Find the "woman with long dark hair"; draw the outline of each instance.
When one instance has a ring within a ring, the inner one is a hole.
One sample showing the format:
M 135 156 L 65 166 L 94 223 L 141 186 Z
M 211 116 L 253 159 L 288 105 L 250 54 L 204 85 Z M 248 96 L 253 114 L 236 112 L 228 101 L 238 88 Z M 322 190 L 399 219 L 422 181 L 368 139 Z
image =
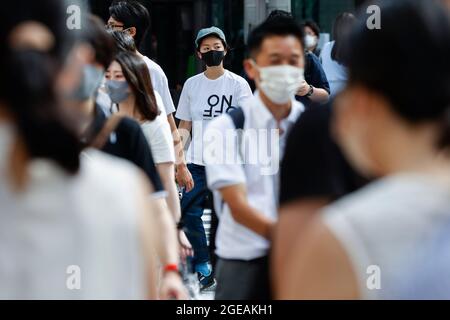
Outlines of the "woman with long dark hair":
M 134 53 L 126 52 L 119 52 L 106 72 L 106 88 L 112 102 L 117 106 L 118 113 L 132 118 L 139 122 L 151 149 L 155 164 L 162 181 L 164 188 L 168 193 L 167 202 L 169 208 L 174 217 L 175 221 L 179 222 L 181 216 L 178 192 L 176 186 L 174 172 L 175 158 L 172 134 L 168 123 L 160 113 L 160 108 L 162 101 L 160 95 L 153 88 L 149 72 L 147 67 L 145 61 Z M 185 254 L 190 254 L 191 247 L 183 231 L 179 231 L 179 241 Z

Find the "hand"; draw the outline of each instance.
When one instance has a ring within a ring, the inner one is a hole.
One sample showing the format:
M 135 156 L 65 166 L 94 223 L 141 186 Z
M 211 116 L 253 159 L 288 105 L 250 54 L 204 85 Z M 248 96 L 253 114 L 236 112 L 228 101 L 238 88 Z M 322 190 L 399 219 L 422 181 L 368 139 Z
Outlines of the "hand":
M 178 233 L 178 238 L 180 246 L 180 256 L 183 263 L 186 263 L 186 258 L 189 256 L 193 256 L 193 250 L 191 245 L 189 241 L 186 236 L 185 232 L 181 230 Z
M 162 300 L 169 300 L 173 299 L 178 300 L 188 300 L 189 298 L 188 293 L 182 282 L 182 280 L 179 274 L 175 272 L 168 272 L 164 274 L 162 281 L 160 292 L 160 296 Z
M 302 96 L 302 97 L 307 95 L 310 89 L 310 85 L 304 80 L 303 81 L 300 88 L 299 89 L 297 93 L 297 95 Z
M 177 166 L 176 175 L 176 180 L 179 186 L 185 188 L 186 192 L 190 192 L 194 187 L 194 182 L 192 176 L 187 167 L 185 164 L 181 164 Z

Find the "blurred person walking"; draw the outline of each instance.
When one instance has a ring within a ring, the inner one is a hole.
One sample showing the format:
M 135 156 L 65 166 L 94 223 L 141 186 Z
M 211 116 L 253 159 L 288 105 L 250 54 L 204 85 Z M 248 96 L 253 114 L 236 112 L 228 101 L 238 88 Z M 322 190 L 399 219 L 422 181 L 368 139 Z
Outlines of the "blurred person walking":
M 153 187 L 152 197 L 157 208 L 157 213 L 153 215 L 153 222 L 161 231 L 161 236 L 158 240 L 157 252 L 162 265 L 167 269 L 173 268 L 179 263 L 178 252 L 179 248 L 175 226 L 179 212 L 176 206 L 173 215 L 168 209 L 166 201 L 168 194 L 163 187 L 159 174 L 155 166 L 151 150 L 139 124 L 131 118 L 114 115 L 107 118 L 99 105 L 95 102 L 100 84 L 104 77 L 105 71 L 111 63 L 115 55 L 115 43 L 113 37 L 106 32 L 99 18 L 92 16 L 88 16 L 85 26 L 83 39 L 93 50 L 93 60 L 83 66 L 81 79 L 77 87 L 68 97 L 69 104 L 81 117 L 80 134 L 84 144 L 101 150 L 105 152 L 132 162 L 143 170 L 148 176 Z M 161 293 L 162 297 L 168 296 L 167 290 L 178 290 L 182 289 L 181 280 L 175 272 L 173 276 L 162 278 L 162 289 L 167 291 Z M 182 248 L 181 253 L 182 258 L 189 254 L 189 249 Z M 87 150 L 86 155 L 91 154 Z M 155 296 L 159 293 L 155 292 Z
M 149 213 L 157 213 L 153 201 L 149 201 L 150 185 L 141 172 L 128 162 L 91 150 L 89 159 L 81 156 L 82 146 L 76 134 L 77 119 L 70 119 L 58 93 L 72 92 L 80 79 L 80 71 L 88 59 L 89 51 L 85 46 L 74 46 L 73 32 L 66 29 L 66 2 L 50 0 L 36 1 L 18 0 L 5 4 L 0 14 L 0 61 L 0 177 L 0 297 L 7 299 L 141 299 L 147 297 L 153 284 L 146 281 L 151 278 L 148 269 L 160 230 L 151 221 Z
M 450 65 L 447 60 L 450 55 L 450 17 L 442 5 L 435 1 L 409 0 L 375 2 L 381 8 L 383 28 L 371 30 L 366 27 L 365 13 L 348 40 L 349 82 L 336 102 L 335 129 L 339 142 L 351 163 L 364 175 L 379 177 L 377 181 L 329 206 L 311 222 L 306 232 L 297 239 L 294 249 L 297 254 L 286 270 L 292 277 L 284 284 L 279 297 L 286 299 L 307 299 L 316 298 L 339 299 L 387 299 L 402 286 L 406 270 L 415 269 L 414 265 L 406 264 L 418 256 L 417 248 L 434 238 L 440 226 L 447 222 L 450 214 L 450 181 L 448 173 L 450 168 L 448 149 L 450 142 Z M 433 85 L 423 92 L 422 79 L 433 79 Z M 425 55 L 434 66 L 420 62 Z
M 323 48 L 320 57 L 323 69 L 330 85 L 330 96 L 333 98 L 344 88 L 347 80 L 347 73 L 346 66 L 347 64 L 344 45 L 345 45 L 345 39 L 356 22 L 356 19 L 354 15 L 350 13 L 341 13 L 335 20 L 333 27 L 333 41 L 326 43 Z
M 319 57 L 322 51 L 318 48 L 320 36 L 320 29 L 317 23 L 312 20 L 306 20 L 302 25 L 305 35 L 305 44 L 306 50 L 310 53 L 314 54 L 317 57 Z

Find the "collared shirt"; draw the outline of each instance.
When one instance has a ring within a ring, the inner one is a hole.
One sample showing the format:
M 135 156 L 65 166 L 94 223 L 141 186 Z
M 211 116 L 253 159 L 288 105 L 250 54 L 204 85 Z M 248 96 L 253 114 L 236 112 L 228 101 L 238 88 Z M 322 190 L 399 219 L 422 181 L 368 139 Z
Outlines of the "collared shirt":
M 204 156 L 206 168 L 208 186 L 214 193 L 215 207 L 220 219 L 216 239 L 217 253 L 219 257 L 227 259 L 250 260 L 266 256 L 270 245 L 266 239 L 238 223 L 233 218 L 229 208 L 222 200 L 219 190 L 228 186 L 245 184 L 249 204 L 269 219 L 276 221 L 277 216 L 279 181 L 279 168 L 280 160 L 284 152 L 285 143 L 290 130 L 304 109 L 303 105 L 292 99 L 292 108 L 288 117 L 280 121 L 279 125 L 271 113 L 264 104 L 257 93 L 251 98 L 246 100 L 242 108 L 245 116 L 244 130 L 241 138 L 233 137 L 237 130 L 230 116 L 224 115 L 212 121 L 205 132 L 204 139 Z

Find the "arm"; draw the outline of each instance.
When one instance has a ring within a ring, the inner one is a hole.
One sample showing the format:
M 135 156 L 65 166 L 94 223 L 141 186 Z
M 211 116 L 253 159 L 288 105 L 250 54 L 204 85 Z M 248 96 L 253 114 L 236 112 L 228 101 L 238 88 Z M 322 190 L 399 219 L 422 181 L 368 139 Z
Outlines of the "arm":
M 186 188 L 187 193 L 192 190 L 194 186 L 194 182 L 192 176 L 187 168 L 183 150 L 188 146 L 188 144 L 192 127 L 192 121 L 181 120 L 177 132 L 178 137 L 177 138 L 179 142 L 177 143 L 175 148 L 177 161 L 176 172 L 176 179 L 179 185 Z
M 229 207 L 233 217 L 236 221 L 258 234 L 270 240 L 271 238 L 274 222 L 266 217 L 248 204 L 245 186 L 242 184 L 225 187 L 220 189 L 219 190 L 222 197 Z
M 308 98 L 312 101 L 318 103 L 325 103 L 327 102 L 329 98 L 329 94 L 325 89 L 319 88 L 312 86 L 314 87 L 313 92 L 313 94 Z M 310 90 L 310 84 L 308 84 L 305 80 L 301 88 L 299 89 L 298 94 L 300 96 L 306 96 Z
M 313 87 L 313 94 L 308 98 L 313 102 L 320 104 L 325 103 L 328 101 L 330 93 L 330 88 L 328 80 L 321 64 L 318 58 L 314 54 L 308 53 L 305 57 L 305 76 L 305 80 L 302 85 L 298 92 L 298 96 L 306 96 L 310 90 L 310 85 L 314 86 Z
M 157 169 L 162 181 L 164 188 L 168 193 L 167 200 L 167 205 L 169 209 L 172 214 L 173 219 L 172 226 L 179 222 L 181 218 L 181 212 L 179 199 L 178 195 L 178 191 L 176 187 L 175 180 L 174 167 L 173 163 L 162 163 L 157 165 Z M 183 261 L 188 256 L 192 255 L 192 247 L 183 231 L 181 229 L 177 234 L 179 242 L 181 246 L 181 254 Z
M 338 241 L 326 226 L 325 226 L 319 218 L 312 221 L 306 233 L 295 241 L 292 251 L 296 254 L 292 256 L 292 262 L 288 264 L 285 272 L 292 277 L 280 286 L 280 290 L 276 297 L 279 299 L 357 299 L 360 297 L 358 290 L 357 281 L 347 254 Z
M 279 219 L 275 227 L 271 259 L 272 259 L 272 278 L 275 294 L 279 293 L 280 288 L 285 284 L 290 281 L 291 278 L 289 274 L 285 272 L 285 269 L 295 255 L 292 249 L 292 245 L 300 234 L 304 232 L 313 215 L 329 202 L 324 198 L 318 198 L 309 200 L 297 200 L 284 205 L 280 208 L 279 215 Z
M 158 277 L 156 264 L 158 257 L 163 266 L 171 264 L 178 264 L 177 245 L 175 229 L 169 216 L 164 202 L 160 199 L 153 199 L 147 196 L 150 194 L 150 188 L 145 177 L 142 177 L 141 187 L 138 191 L 138 203 L 141 210 L 139 212 L 139 232 L 144 254 L 144 259 L 147 269 L 149 288 L 149 297 L 153 298 L 157 297 L 157 290 L 156 286 Z M 173 296 L 179 299 L 185 299 L 187 296 L 179 275 L 173 272 L 168 272 L 163 275 L 162 283 L 161 298 L 166 299 Z

